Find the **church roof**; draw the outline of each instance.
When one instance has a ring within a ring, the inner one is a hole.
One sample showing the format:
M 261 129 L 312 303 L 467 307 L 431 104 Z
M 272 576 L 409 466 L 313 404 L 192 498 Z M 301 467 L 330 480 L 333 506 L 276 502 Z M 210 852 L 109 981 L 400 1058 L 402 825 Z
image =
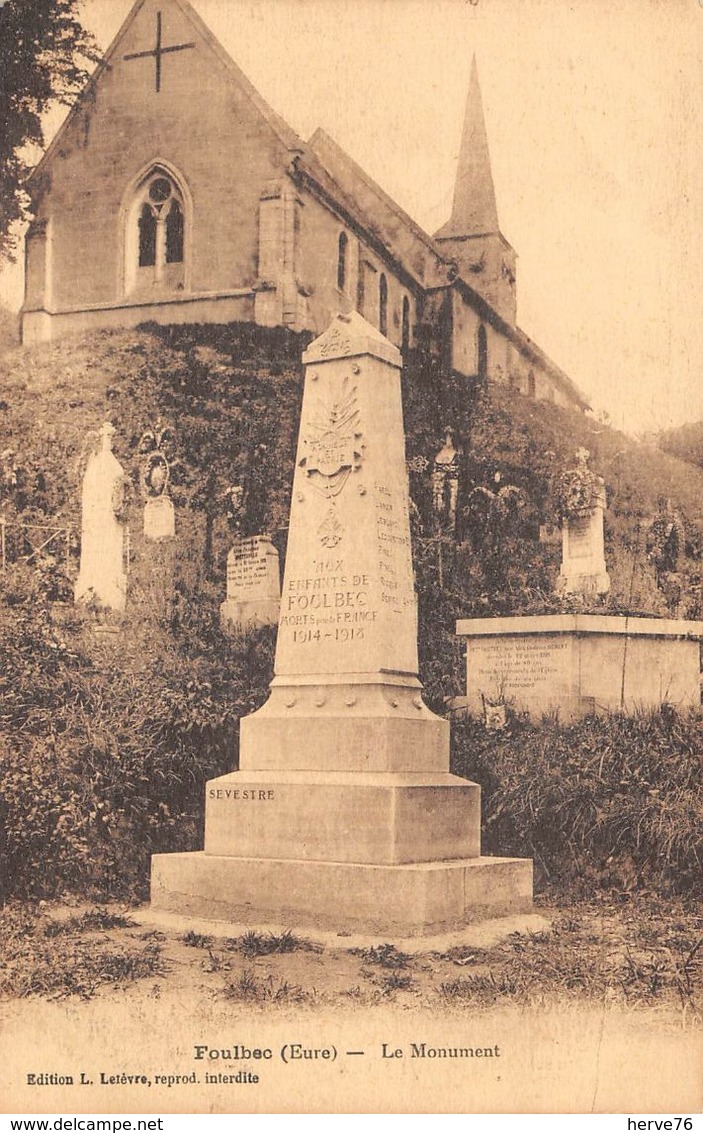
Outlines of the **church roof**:
M 372 231 L 400 264 L 424 287 L 446 282 L 446 256 L 433 240 L 322 128 L 318 128 L 310 139 L 304 153 L 297 164 L 302 167 L 314 178 L 336 188 L 358 216 L 363 226 Z
M 437 238 L 481 235 L 500 232 L 487 134 L 475 55 L 472 61 L 471 72 L 455 186 L 451 218 L 436 234 Z

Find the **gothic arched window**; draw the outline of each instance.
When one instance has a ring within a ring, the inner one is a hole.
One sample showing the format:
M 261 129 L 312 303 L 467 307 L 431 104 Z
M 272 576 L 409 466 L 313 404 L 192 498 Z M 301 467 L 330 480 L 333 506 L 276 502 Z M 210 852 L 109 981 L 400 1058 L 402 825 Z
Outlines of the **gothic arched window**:
M 126 214 L 125 253 L 125 291 L 156 289 L 161 290 L 178 290 L 184 287 L 185 240 L 186 232 L 186 213 L 183 193 L 174 176 L 160 166 L 155 166 L 140 181 Z
M 156 255 L 156 234 L 157 228 L 156 219 L 149 205 L 145 203 L 142 207 L 138 221 L 139 235 L 139 250 L 138 263 L 140 268 L 154 266 Z
M 410 335 L 411 331 L 410 324 L 410 302 L 407 296 L 404 296 L 402 303 L 402 318 L 401 341 L 401 349 L 403 354 L 408 352 L 410 345 Z
M 386 276 L 382 272 L 379 282 L 379 328 L 382 335 L 387 336 L 388 326 L 388 286 Z
M 488 367 L 488 357 L 487 334 L 484 324 L 480 324 L 478 329 L 477 344 L 477 365 L 478 381 L 481 386 L 485 386 L 487 381 Z
M 341 232 L 339 237 L 338 244 L 337 279 L 337 286 L 339 290 L 344 291 L 346 286 L 347 278 L 347 260 L 348 238 L 345 232 Z

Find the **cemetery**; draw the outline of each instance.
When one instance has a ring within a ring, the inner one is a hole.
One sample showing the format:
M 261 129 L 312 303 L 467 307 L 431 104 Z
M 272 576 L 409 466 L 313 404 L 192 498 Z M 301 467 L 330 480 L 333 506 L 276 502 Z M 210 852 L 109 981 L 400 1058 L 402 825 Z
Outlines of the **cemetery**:
M 17 318 L 0 304 L 0 1018 L 6 1038 L 0 1092 L 33 1109 L 38 1085 L 56 1108 L 134 1110 L 143 1096 L 165 1113 L 307 1108 L 453 1107 L 471 1112 L 683 1112 L 699 1103 L 703 999 L 703 422 L 666 429 L 694 367 L 689 300 L 693 168 L 686 151 L 690 88 L 691 48 L 653 10 L 638 51 L 600 30 L 570 7 L 537 23 L 519 6 L 507 17 L 475 1 L 396 15 L 393 6 L 294 6 L 152 0 L 85 6 L 99 33 L 82 28 L 75 1 L 28 6 L 8 1 L 0 22 L 18 102 L 8 101 L 0 259 L 24 251 L 8 277 L 25 291 Z M 572 370 L 565 372 L 518 323 L 517 254 L 505 232 L 522 231 L 525 280 L 547 294 L 542 322 L 530 298 L 519 314 Z M 612 117 L 603 108 L 649 60 L 646 37 L 657 28 L 658 61 L 677 57 L 676 83 L 661 61 Z M 495 64 L 482 93 L 474 41 Z M 503 230 L 496 198 L 509 184 L 514 199 Z M 283 41 L 255 39 L 287 19 Z M 570 228 L 576 184 L 584 215 Z
M 2 361 L 10 455 L 4 452 L 3 699 L 2 861 L 3 900 L 30 902 L 72 893 L 89 902 L 143 902 L 192 916 L 194 924 L 247 925 L 285 978 L 283 929 L 367 932 L 369 942 L 403 941 L 502 916 L 549 914 L 553 933 L 527 949 L 582 949 L 578 928 L 559 929 L 566 908 L 590 909 L 594 892 L 652 910 L 664 942 L 675 919 L 693 956 L 696 942 L 690 903 L 700 892 L 700 712 L 696 692 L 701 625 L 699 503 L 701 473 L 561 409 L 541 410 L 495 393 L 463 407 L 450 388 L 440 405 L 431 405 L 391 349 L 368 330 L 359 353 L 317 352 L 305 337 L 245 327 L 118 332 L 10 353 Z M 560 523 L 554 482 L 581 446 L 590 448 L 589 466 L 605 471 L 604 554 L 610 585 L 606 592 L 564 592 L 562 543 L 539 541 L 544 522 Z M 367 410 L 361 384 L 365 366 L 393 372 L 403 397 L 403 437 L 384 424 L 384 444 L 374 446 L 373 421 L 392 409 Z M 74 533 L 68 561 L 63 540 L 30 557 L 16 524 L 57 518 Z M 449 419 L 459 481 L 438 499 L 436 462 Z M 425 888 L 428 868 L 436 878 L 463 870 L 467 908 Z M 168 532 L 154 540 L 143 518 L 151 502 L 165 495 L 174 509 Z M 409 879 L 370 904 L 363 873 Z M 394 994 L 411 1002 L 419 975 L 392 966 Z M 679 955 L 663 944 L 672 967 L 656 995 L 677 996 Z M 519 871 L 473 890 L 465 886 L 477 869 Z M 61 373 L 70 373 L 82 391 L 65 412 Z M 593 980 L 617 983 L 621 976 L 593 955 Z M 653 946 L 638 936 L 640 992 Z M 337 402 L 322 397 L 329 370 L 338 384 Z M 661 530 L 680 535 L 678 553 L 663 545 Z M 90 548 L 95 523 L 104 530 L 100 555 Z M 300 418 L 306 372 L 313 402 Z M 143 957 L 144 974 L 161 969 L 153 954 Z M 481 995 L 479 980 L 456 993 Z M 248 863 L 234 882 L 229 863 Z M 501 971 L 509 958 L 497 952 L 491 961 Z M 680 521 L 661 524 L 675 507 Z

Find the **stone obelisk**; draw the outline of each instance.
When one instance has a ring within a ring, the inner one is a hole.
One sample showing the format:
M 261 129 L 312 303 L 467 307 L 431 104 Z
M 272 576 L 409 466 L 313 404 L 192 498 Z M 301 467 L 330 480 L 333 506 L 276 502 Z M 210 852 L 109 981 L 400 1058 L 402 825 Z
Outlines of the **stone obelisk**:
M 418 676 L 416 600 L 413 581 L 398 350 L 357 313 L 338 317 L 305 353 L 306 376 L 294 480 L 274 676 L 269 699 L 259 711 L 241 721 L 239 770 L 206 784 L 205 852 L 155 856 L 152 871 L 152 903 L 159 907 L 235 921 L 280 923 L 410 934 L 457 927 L 481 916 L 528 909 L 531 904 L 531 862 L 480 857 L 480 787 L 449 773 L 449 725 L 424 705 Z

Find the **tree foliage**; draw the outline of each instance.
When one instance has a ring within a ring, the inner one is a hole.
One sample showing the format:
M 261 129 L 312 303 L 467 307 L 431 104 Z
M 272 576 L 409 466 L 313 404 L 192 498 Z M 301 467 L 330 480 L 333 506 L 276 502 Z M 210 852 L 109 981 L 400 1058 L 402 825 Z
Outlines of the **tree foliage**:
M 78 18 L 79 0 L 6 0 L 0 6 L 0 256 L 12 256 L 17 240 L 16 224 L 27 217 L 29 205 L 25 184 L 36 148 L 44 145 L 43 115 L 53 103 L 70 103 L 88 78 L 87 65 L 98 60 L 99 54 L 92 36 L 82 26 Z
M 663 451 L 699 467 L 703 467 L 703 420 L 693 423 L 687 423 L 678 427 L 663 431 L 658 435 L 657 442 L 659 448 Z

